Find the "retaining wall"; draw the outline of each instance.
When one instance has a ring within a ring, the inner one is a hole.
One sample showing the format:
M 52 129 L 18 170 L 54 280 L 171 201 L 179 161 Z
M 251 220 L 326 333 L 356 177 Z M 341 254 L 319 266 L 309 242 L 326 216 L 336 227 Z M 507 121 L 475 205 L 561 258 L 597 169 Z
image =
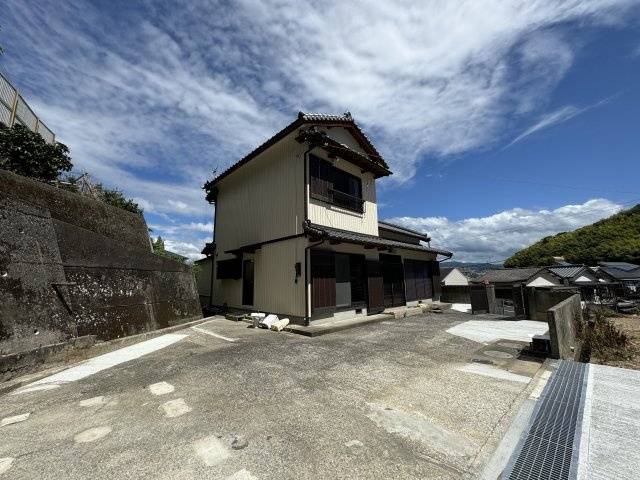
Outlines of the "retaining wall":
M 142 216 L 107 205 L 99 201 L 0 170 L 0 354 L 4 355 L 34 349 L 44 345 L 55 344 L 85 335 L 95 335 L 98 340 L 108 340 L 173 325 L 201 317 L 197 288 L 190 268 L 178 262 L 155 255 L 151 252 L 147 226 Z
M 582 322 L 581 298 L 579 294 L 575 294 L 547 310 L 547 319 L 549 326 L 549 330 L 551 353 L 551 358 L 569 359 L 573 360 L 578 358 L 580 348 L 576 337 L 575 322 Z

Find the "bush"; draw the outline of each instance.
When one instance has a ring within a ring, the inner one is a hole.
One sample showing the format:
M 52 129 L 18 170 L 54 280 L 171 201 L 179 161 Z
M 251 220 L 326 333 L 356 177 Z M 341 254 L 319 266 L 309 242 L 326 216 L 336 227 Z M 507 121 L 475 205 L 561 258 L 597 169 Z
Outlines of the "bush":
M 584 342 L 583 351 L 587 353 L 586 357 L 594 357 L 605 363 L 612 360 L 625 360 L 631 358 L 633 354 L 628 336 L 618 330 L 614 324 L 609 318 L 616 315 L 613 311 L 605 307 L 597 307 L 587 312 L 589 321 L 585 328 L 576 329 L 577 336 Z

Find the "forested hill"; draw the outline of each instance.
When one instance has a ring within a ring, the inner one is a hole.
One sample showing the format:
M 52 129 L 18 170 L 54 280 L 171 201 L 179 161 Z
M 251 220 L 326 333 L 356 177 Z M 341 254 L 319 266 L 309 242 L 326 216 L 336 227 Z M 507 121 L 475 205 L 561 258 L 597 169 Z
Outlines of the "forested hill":
M 632 208 L 571 232 L 566 232 L 544 238 L 532 245 L 516 253 L 504 262 L 505 267 L 545 266 L 553 263 L 552 256 L 563 256 L 568 262 L 580 264 L 596 265 L 598 261 L 623 261 L 640 264 L 640 204 Z

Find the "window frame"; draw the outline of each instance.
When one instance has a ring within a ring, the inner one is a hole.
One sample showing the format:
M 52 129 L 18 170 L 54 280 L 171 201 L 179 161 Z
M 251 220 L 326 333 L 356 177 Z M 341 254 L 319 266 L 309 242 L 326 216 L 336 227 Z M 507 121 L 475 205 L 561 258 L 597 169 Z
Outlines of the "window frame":
M 359 213 L 364 213 L 364 204 L 362 178 L 340 169 L 336 167 L 330 162 L 314 155 L 309 155 L 309 191 L 310 197 L 336 206 L 344 209 Z M 343 190 L 352 190 L 351 186 L 357 195 Z

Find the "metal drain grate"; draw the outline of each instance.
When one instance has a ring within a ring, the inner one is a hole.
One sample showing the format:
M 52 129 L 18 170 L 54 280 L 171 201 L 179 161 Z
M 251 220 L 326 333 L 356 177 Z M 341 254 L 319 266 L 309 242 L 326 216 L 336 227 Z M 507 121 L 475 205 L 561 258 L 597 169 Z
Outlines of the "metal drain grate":
M 569 480 L 570 476 L 575 477 L 571 468 L 573 460 L 575 470 L 577 453 L 574 449 L 577 428 L 581 422 L 584 384 L 587 365 L 570 361 L 562 361 L 548 382 L 533 414 L 531 423 L 525 437 L 519 443 L 502 477 L 511 480 Z

